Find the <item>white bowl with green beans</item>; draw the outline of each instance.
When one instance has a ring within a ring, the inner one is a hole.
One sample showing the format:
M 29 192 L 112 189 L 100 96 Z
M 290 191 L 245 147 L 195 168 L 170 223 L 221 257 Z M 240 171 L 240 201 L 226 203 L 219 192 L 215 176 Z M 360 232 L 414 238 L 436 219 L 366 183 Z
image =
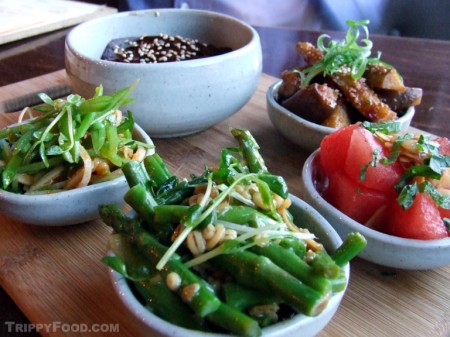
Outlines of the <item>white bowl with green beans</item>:
M 110 277 L 115 291 L 127 309 L 140 324 L 142 333 L 146 331 L 148 336 L 157 337 L 197 337 L 201 332 L 174 325 L 152 313 L 138 297 L 134 288 L 126 278 L 114 270 L 110 270 Z M 291 318 L 262 329 L 262 336 L 269 337 L 286 337 L 296 335 L 300 335 L 305 337 L 314 336 L 322 330 L 330 321 L 338 308 L 341 301 L 346 290 L 344 290 L 335 294 L 330 298 L 326 307 L 318 316 L 310 317 L 302 314 L 298 314 Z M 333 251 L 339 247 L 342 241 L 330 224 L 316 211 L 310 206 L 300 199 L 292 196 L 292 205 L 290 209 L 297 220 L 317 236 L 329 251 Z M 226 333 L 208 333 L 202 332 L 203 336 L 220 337 L 231 336 Z M 344 268 L 346 278 L 348 281 L 350 274 L 350 268 L 348 264 Z
M 128 96 L 132 88 L 126 88 L 109 96 L 104 96 L 100 85 L 94 97 L 87 99 L 77 95 L 71 95 L 64 99 L 52 99 L 43 93 L 39 95 L 44 103 L 35 107 L 24 109 L 17 123 L 0 130 L 1 149 L 0 154 L 0 212 L 17 221 L 32 225 L 47 226 L 61 226 L 81 223 L 98 218 L 98 206 L 106 203 L 123 204 L 123 194 L 129 189 L 121 170 L 123 164 L 131 160 L 142 160 L 145 156 L 154 153 L 153 142 L 143 129 L 134 122 L 132 115 L 124 116 L 119 108 L 128 101 Z M 29 114 L 33 118 L 25 119 Z
M 109 241 L 110 254 L 101 260 L 110 268 L 114 288 L 130 314 L 141 323 L 142 331 L 150 336 L 196 336 L 200 333 L 210 336 L 287 336 L 300 333 L 304 336 L 313 336 L 325 327 L 336 311 L 347 287 L 349 276 L 349 261 L 365 247 L 365 239 L 358 233 L 352 233 L 343 242 L 331 226 L 318 212 L 297 197 L 289 194 L 286 183 L 282 177 L 270 173 L 259 153 L 256 141 L 248 130 L 232 129 L 231 132 L 239 144 L 239 148 L 223 148 L 220 164 L 214 169 L 204 168 L 202 175 L 191 175 L 190 179 L 179 179 L 171 173 L 162 158 L 156 153 L 145 158 L 142 163 L 130 162 L 122 167 L 130 188 L 124 198 L 133 209 L 128 215 L 116 205 L 102 205 L 99 209 L 102 220 L 114 230 Z

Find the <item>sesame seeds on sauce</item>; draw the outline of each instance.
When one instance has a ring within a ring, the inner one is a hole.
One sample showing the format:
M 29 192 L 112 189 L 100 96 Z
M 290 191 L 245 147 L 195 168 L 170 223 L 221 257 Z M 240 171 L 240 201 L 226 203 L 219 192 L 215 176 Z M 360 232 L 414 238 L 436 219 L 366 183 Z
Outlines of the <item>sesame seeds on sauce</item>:
M 110 42 L 102 55 L 102 59 L 116 62 L 131 63 L 140 63 L 144 64 L 153 63 L 172 62 L 202 58 L 219 55 L 231 51 L 231 48 L 216 47 L 212 45 L 201 42 L 195 39 L 188 38 L 184 38 L 180 36 L 170 36 L 166 34 L 161 34 L 153 36 L 145 35 L 138 38 L 117 39 Z

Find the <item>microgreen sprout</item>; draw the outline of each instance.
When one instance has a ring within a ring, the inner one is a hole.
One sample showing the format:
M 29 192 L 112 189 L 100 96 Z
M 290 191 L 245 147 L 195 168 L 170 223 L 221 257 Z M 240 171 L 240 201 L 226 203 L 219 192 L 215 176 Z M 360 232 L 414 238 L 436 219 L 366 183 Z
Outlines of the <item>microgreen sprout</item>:
M 330 39 L 330 35 L 324 34 L 320 35 L 317 41 L 317 48 L 324 53 L 323 57 L 320 61 L 309 67 L 299 72 L 301 79 L 302 87 L 307 87 L 317 75 L 322 74 L 325 76 L 331 75 L 344 69 L 349 69 L 351 75 L 354 79 L 358 79 L 362 77 L 368 64 L 371 63 L 380 63 L 380 55 L 379 51 L 376 57 L 370 57 L 373 44 L 370 40 L 368 28 L 369 20 L 356 21 L 348 20 L 346 22 L 349 27 L 344 40 L 340 41 Z M 361 30 L 365 36 L 359 40 Z M 326 44 L 326 39 L 330 40 Z

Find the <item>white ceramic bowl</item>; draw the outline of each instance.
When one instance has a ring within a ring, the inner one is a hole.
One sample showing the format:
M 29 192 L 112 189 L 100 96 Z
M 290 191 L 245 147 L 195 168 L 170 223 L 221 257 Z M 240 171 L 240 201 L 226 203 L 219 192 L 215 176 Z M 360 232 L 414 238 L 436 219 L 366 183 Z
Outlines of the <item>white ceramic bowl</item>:
M 337 130 L 336 128 L 327 127 L 307 120 L 291 112 L 280 104 L 278 102 L 278 90 L 282 82 L 281 79 L 270 86 L 266 94 L 267 108 L 269 116 L 276 129 L 289 140 L 298 145 L 307 152 L 311 152 L 319 148 L 321 140 L 326 136 Z M 415 113 L 414 107 L 410 107 L 405 114 L 396 120 L 400 125 L 401 130 L 405 130 L 409 127 Z
M 260 40 L 256 31 L 247 24 L 228 16 L 206 11 L 174 9 L 160 9 L 129 12 L 123 12 L 88 21 L 74 28 L 67 36 L 65 47 L 65 61 L 69 84 L 73 92 L 85 97 L 92 97 L 95 87 L 102 83 L 107 94 L 130 85 L 138 79 L 139 85 L 131 95 L 136 100 L 125 108 L 132 111 L 138 124 L 152 137 L 168 137 L 188 135 L 205 129 L 227 118 L 239 110 L 250 98 L 256 89 L 262 70 L 262 56 Z M 113 39 L 146 35 L 158 35 L 164 33 L 172 36 L 179 35 L 186 38 L 191 38 L 220 47 L 230 47 L 232 51 L 221 55 L 193 60 L 152 64 L 131 64 L 101 60 L 101 56 L 108 43 Z
M 110 270 L 110 277 L 115 291 L 129 312 L 137 321 L 140 324 L 142 335 L 152 337 L 196 337 L 200 336 L 219 337 L 231 336 L 228 334 L 204 333 L 179 327 L 161 319 L 146 309 L 137 299 L 130 288 L 127 280 L 117 272 Z M 337 310 L 345 291 L 345 290 L 332 296 L 325 310 L 319 315 L 315 317 L 309 317 L 302 315 L 297 315 L 290 319 L 265 328 L 263 330 L 263 337 L 285 337 L 298 336 L 307 337 L 314 336 L 326 326 Z M 339 236 L 325 219 L 316 211 L 310 206 L 295 196 L 291 196 L 292 204 L 290 210 L 294 216 L 296 224 L 303 225 L 316 235 L 329 251 L 336 249 L 342 242 Z M 347 264 L 344 268 L 347 279 L 347 285 L 350 275 L 350 268 Z
M 124 204 L 123 197 L 129 188 L 126 178 L 122 175 L 115 179 L 71 190 L 51 194 L 33 195 L 16 194 L 2 190 L 0 190 L 0 211 L 13 219 L 27 224 L 43 226 L 63 226 L 77 224 L 89 221 L 99 217 L 98 210 L 99 205 L 104 204 Z M 141 127 L 136 124 L 133 131 L 133 138 L 148 144 L 154 144 L 150 138 Z M 155 151 L 152 149 L 147 151 L 148 155 Z
M 330 222 L 341 237 L 346 237 L 349 232 L 360 232 L 367 240 L 367 246 L 359 255 L 362 259 L 384 266 L 401 269 L 422 270 L 442 267 L 450 264 L 450 238 L 446 238 L 437 240 L 419 240 L 402 238 L 386 234 L 369 228 L 353 220 L 338 210 L 326 201 L 317 190 L 317 186 L 326 178 L 321 168 L 319 158 L 320 150 L 317 150 L 309 156 L 304 165 L 302 173 L 302 178 L 304 190 L 304 199 Z

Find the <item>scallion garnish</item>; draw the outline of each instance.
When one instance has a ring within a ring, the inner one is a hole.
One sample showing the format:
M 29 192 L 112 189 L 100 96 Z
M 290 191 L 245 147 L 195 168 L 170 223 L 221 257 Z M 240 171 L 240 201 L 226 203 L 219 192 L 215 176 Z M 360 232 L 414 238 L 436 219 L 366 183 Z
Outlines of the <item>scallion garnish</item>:
M 323 59 L 300 72 L 302 86 L 307 87 L 313 78 L 320 74 L 327 76 L 347 68 L 354 79 L 358 79 L 362 77 L 368 64 L 371 63 L 380 63 L 380 55 L 379 51 L 376 57 L 370 57 L 373 43 L 369 39 L 369 33 L 368 28 L 369 20 L 356 21 L 348 20 L 346 22 L 349 27 L 344 40 L 340 41 L 330 39 L 326 45 L 325 40 L 331 37 L 326 34 L 320 35 L 317 41 L 317 48 L 324 53 Z M 361 44 L 358 43 L 361 29 L 366 37 L 360 39 Z

